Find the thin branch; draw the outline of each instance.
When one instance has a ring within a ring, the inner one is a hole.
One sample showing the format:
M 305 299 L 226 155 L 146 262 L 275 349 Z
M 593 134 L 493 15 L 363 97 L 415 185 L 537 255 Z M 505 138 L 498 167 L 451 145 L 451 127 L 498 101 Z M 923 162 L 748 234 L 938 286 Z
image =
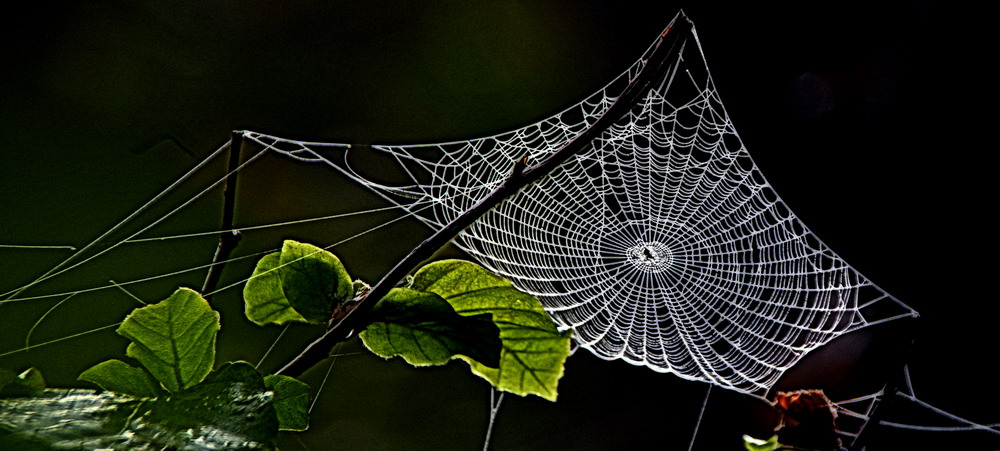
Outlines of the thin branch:
M 489 451 L 492 436 L 492 432 L 494 428 L 496 419 L 502 402 L 504 398 L 505 393 L 493 387 L 490 387 L 490 416 L 484 441 L 483 451 Z
M 240 232 L 233 227 L 236 196 L 236 187 L 238 179 L 238 170 L 243 140 L 244 132 L 240 130 L 234 130 L 230 142 L 228 168 L 224 191 L 224 205 L 220 239 L 210 267 L 202 288 L 201 293 L 209 293 L 214 291 L 220 277 L 226 261 L 241 238 Z
M 572 156 L 590 146 L 592 142 L 632 108 L 636 101 L 647 93 L 665 70 L 671 57 L 678 51 L 692 24 L 684 14 L 680 13 L 672 26 L 661 35 L 654 49 L 636 77 L 603 116 L 581 134 L 545 159 L 529 169 L 527 158 L 515 162 L 510 176 L 489 194 L 440 230 L 417 246 L 393 268 L 366 294 L 356 299 L 354 308 L 338 320 L 333 321 L 325 334 L 310 344 L 295 358 L 276 373 L 293 376 L 299 375 L 326 357 L 333 344 L 345 340 L 367 325 L 367 314 L 378 300 L 383 297 L 420 263 L 426 260 L 463 230 L 503 201 L 549 173 Z

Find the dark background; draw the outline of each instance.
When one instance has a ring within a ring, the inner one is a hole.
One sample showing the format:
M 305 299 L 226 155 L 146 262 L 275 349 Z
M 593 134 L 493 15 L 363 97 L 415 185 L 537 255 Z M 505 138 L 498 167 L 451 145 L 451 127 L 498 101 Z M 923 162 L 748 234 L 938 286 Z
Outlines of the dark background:
M 990 52 L 968 24 L 978 13 L 947 2 L 811 3 L 793 6 L 616 2 L 221 2 L 205 3 L 94 1 L 65 6 L 28 6 L 5 26 L 0 79 L 0 244 L 58 244 L 82 246 L 119 221 L 226 141 L 230 130 L 244 128 L 294 138 L 360 143 L 411 143 L 469 138 L 502 131 L 536 121 L 592 93 L 635 60 L 681 7 L 694 20 L 714 79 L 740 134 L 765 176 L 798 216 L 837 253 L 882 288 L 922 312 L 909 362 L 918 397 L 979 422 L 998 421 L 991 368 L 996 358 L 996 297 L 991 289 L 997 240 L 990 236 L 994 170 L 987 161 L 992 97 L 980 66 Z M 363 354 L 339 357 L 307 434 L 283 440 L 282 449 L 477 449 L 486 428 L 488 389 L 457 363 L 442 368 L 413 370 Z M 497 449 L 605 449 L 649 446 L 664 449 L 686 449 L 706 386 L 618 362 L 602 362 L 582 352 L 570 359 L 557 403 L 509 397 L 499 414 L 494 443 Z M 242 172 L 237 224 L 252 225 L 382 205 L 330 172 L 273 157 Z M 907 324 L 878 328 L 843 339 L 790 373 L 789 386 L 824 385 L 835 398 L 857 395 L 894 377 L 879 365 L 901 356 L 910 337 Z M 124 247 L 26 294 L 43 294 L 125 281 L 207 263 L 215 246 L 213 237 Z M 2 368 L 40 367 L 52 385 L 70 385 L 87 366 L 124 351 L 124 341 L 108 331 L 0 358 Z M 64 302 L 32 332 L 32 344 L 119 321 L 135 305 L 119 290 L 107 290 Z M 354 275 L 373 282 L 428 232 L 410 223 L 335 248 Z M 739 449 L 739 434 L 755 431 L 754 401 L 716 388 L 697 442 L 698 449 Z M 240 318 L 239 285 L 212 298 L 223 314 L 219 359 L 259 359 L 279 331 L 258 331 Z M 283 237 L 328 244 L 386 220 L 374 217 L 348 223 L 327 223 L 248 234 L 237 255 L 275 248 Z M 994 449 L 999 441 L 983 433 L 888 432 L 873 437 L 872 449 L 902 449 L 916 443 L 927 449 Z M 21 286 L 70 254 L 66 250 L 0 249 L 2 291 Z M 0 305 L 0 354 L 19 347 L 33 324 L 61 297 Z M 215 192 L 151 232 L 153 236 L 218 228 L 219 193 Z M 201 272 L 128 287 L 147 302 L 165 298 L 177 285 L 200 286 Z M 198 191 L 193 187 L 223 173 L 221 161 L 192 179 L 170 200 L 175 206 Z M 223 286 L 250 274 L 254 258 L 228 266 Z M 309 334 L 295 330 L 279 352 L 291 353 Z M 898 403 L 889 409 L 903 416 L 912 406 Z M 317 386 L 323 370 L 306 375 Z M 139 219 L 148 222 L 167 206 Z

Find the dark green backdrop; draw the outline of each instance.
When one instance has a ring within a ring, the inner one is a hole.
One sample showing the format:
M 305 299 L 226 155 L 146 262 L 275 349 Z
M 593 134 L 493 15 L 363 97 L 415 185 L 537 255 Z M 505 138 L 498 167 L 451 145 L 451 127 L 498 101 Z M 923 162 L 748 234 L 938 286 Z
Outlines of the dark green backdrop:
M 682 5 L 695 22 L 715 81 L 745 144 L 777 191 L 816 234 L 871 280 L 924 314 L 911 365 L 920 396 L 958 413 L 989 421 L 1000 396 L 987 390 L 970 399 L 949 394 L 958 389 L 985 389 L 992 378 L 982 368 L 995 354 L 995 294 L 986 289 L 997 245 L 988 222 L 994 174 L 982 159 L 990 150 L 979 130 L 992 126 L 972 110 L 982 95 L 965 18 L 975 14 L 938 2 L 869 5 L 865 2 L 810 3 L 789 8 L 748 4 L 544 1 L 449 2 L 161 2 L 91 1 L 61 7 L 31 5 L 5 22 L 0 84 L 0 244 L 85 244 L 134 210 L 224 142 L 232 129 L 245 128 L 294 138 L 362 143 L 407 143 L 467 138 L 502 131 L 537 120 L 589 94 L 633 62 Z M 477 449 L 487 422 L 488 387 L 456 363 L 444 368 L 415 370 L 367 355 L 340 357 L 306 434 L 282 443 L 288 449 Z M 706 386 L 618 362 L 599 361 L 582 351 L 570 360 L 558 403 L 508 398 L 497 421 L 496 449 L 561 449 L 686 448 Z M 272 157 L 242 173 L 237 221 L 243 226 L 382 205 L 361 190 L 320 169 Z M 904 327 L 890 326 L 847 337 L 791 373 L 789 384 L 825 385 L 839 395 L 880 385 L 888 376 L 878 370 L 910 338 Z M 209 262 L 214 237 L 127 247 L 29 293 L 39 294 L 126 280 Z M 53 385 L 71 385 L 80 370 L 124 349 L 124 342 L 110 330 L 0 359 L 0 367 L 39 366 Z M 35 343 L 115 322 L 135 306 L 121 291 L 109 290 L 67 301 L 33 332 Z M 354 275 L 373 282 L 428 231 L 412 223 L 337 248 Z M 740 434 L 753 431 L 755 410 L 748 399 L 716 389 L 697 443 L 699 449 L 738 449 Z M 224 316 L 219 358 L 258 360 L 278 331 L 260 331 L 244 324 L 237 286 L 211 299 Z M 376 217 L 350 222 L 324 223 L 247 235 L 239 255 L 274 248 L 286 237 L 330 243 L 387 219 Z M 2 291 L 21 285 L 68 255 L 67 251 L 0 249 Z M 0 353 L 22 346 L 29 327 L 60 298 L 0 306 Z M 219 224 L 219 192 L 213 192 L 151 235 L 211 230 Z M 988 435 L 886 434 L 869 449 L 898 449 L 901 440 L 986 443 Z M 148 302 L 166 297 L 177 285 L 200 286 L 201 272 L 129 288 Z M 186 184 L 170 202 L 178 204 L 224 170 L 220 162 Z M 229 265 L 222 284 L 250 275 L 252 260 Z M 285 355 L 309 337 L 295 334 L 283 343 Z M 316 385 L 323 370 L 306 376 Z

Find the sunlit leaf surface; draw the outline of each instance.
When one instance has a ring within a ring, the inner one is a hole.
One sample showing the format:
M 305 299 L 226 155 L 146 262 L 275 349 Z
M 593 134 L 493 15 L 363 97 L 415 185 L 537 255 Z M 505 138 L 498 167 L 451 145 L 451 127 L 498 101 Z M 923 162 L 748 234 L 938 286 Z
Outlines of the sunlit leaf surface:
M 518 290 L 508 281 L 471 262 L 456 260 L 446 260 L 426 265 L 415 274 L 411 288 L 437 294 L 449 302 L 461 315 L 491 314 L 494 322 L 499 326 L 502 349 L 499 369 L 472 363 L 473 370 L 492 382 L 497 388 L 521 395 L 534 394 L 550 400 L 556 400 L 558 380 L 563 375 L 563 366 L 569 350 L 571 332 L 558 330 L 537 299 Z
M 111 391 L 122 394 L 126 394 L 138 397 L 154 397 L 163 395 L 165 392 L 158 382 L 146 371 L 140 368 L 134 367 L 119 360 L 113 359 L 98 364 L 84 371 L 77 379 L 90 382 L 105 390 Z
M 161 383 L 171 392 L 176 392 L 190 387 L 202 381 L 214 365 L 216 332 L 220 329 L 219 316 L 197 292 L 182 287 L 167 299 L 156 304 L 134 310 L 124 321 L 116 332 L 132 341 L 127 350 L 127 355 L 139 361 Z
M 353 283 L 342 263 L 334 254 L 312 245 L 286 240 L 281 251 L 278 270 L 284 295 L 295 310 L 310 322 L 325 322 L 329 320 L 333 305 L 338 305 L 351 299 L 354 293 Z
M 449 303 L 436 294 L 404 288 L 398 288 L 393 290 L 374 307 L 371 313 L 375 319 L 361 334 L 361 338 L 370 350 L 383 357 L 401 356 L 410 364 L 419 366 L 444 364 L 457 357 L 464 357 L 472 363 L 477 363 L 494 368 L 498 367 L 501 350 L 499 330 L 488 315 L 465 316 L 458 314 Z
M 280 264 L 280 251 L 264 256 L 259 262 L 244 289 L 245 311 L 247 318 L 259 325 L 272 324 L 283 324 L 289 321 L 306 322 L 305 318 L 295 310 L 285 296 L 281 286 L 281 279 L 277 269 Z

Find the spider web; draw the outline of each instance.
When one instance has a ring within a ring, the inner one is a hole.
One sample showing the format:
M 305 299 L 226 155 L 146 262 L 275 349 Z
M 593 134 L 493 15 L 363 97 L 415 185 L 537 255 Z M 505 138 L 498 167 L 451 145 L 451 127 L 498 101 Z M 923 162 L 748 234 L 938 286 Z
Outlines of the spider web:
M 834 253 L 797 218 L 766 181 L 740 139 L 715 87 L 693 27 L 655 87 L 588 147 L 539 181 L 503 202 L 460 234 L 456 244 L 486 267 L 512 280 L 521 289 L 538 296 L 560 326 L 574 329 L 577 343 L 603 359 L 616 359 L 747 393 L 763 394 L 804 355 L 840 335 L 875 324 L 917 313 L 879 288 Z M 300 160 L 327 164 L 412 213 L 434 230 L 442 227 L 488 194 L 509 176 L 513 160 L 539 161 L 575 138 L 604 114 L 648 60 L 652 46 L 633 65 L 598 92 L 558 114 L 510 132 L 473 140 L 406 146 L 374 146 L 359 153 L 381 155 L 382 161 L 369 168 L 348 145 L 293 141 L 250 131 L 244 135 L 252 141 Z
M 741 142 L 713 83 L 694 29 L 657 87 L 590 147 L 550 175 L 499 206 L 460 236 L 457 244 L 487 266 L 539 296 L 563 327 L 574 328 L 579 345 L 606 359 L 618 358 L 678 376 L 757 395 L 775 386 L 775 381 L 804 355 L 836 337 L 860 328 L 916 313 L 875 286 L 827 248 L 789 211 L 760 173 Z M 246 131 L 243 137 L 299 161 L 329 165 L 403 209 L 406 214 L 336 240 L 329 249 L 402 219 L 416 217 L 434 229 L 453 219 L 509 176 L 514 159 L 540 160 L 582 133 L 603 115 L 641 70 L 650 50 L 599 92 L 551 117 L 514 131 L 474 140 L 411 146 L 377 146 L 360 150 L 341 144 L 296 141 Z M 224 174 L 199 193 L 183 192 L 199 182 L 193 175 L 231 146 L 227 143 L 166 189 L 85 247 L 0 245 L 6 247 L 71 249 L 76 253 L 28 285 L 3 293 L 0 306 L 6 310 L 54 297 L 63 297 L 21 334 L 14 320 L 4 338 L 24 337 L 24 347 L 0 349 L 1 358 L 117 327 L 117 322 L 81 332 L 66 331 L 46 342 L 31 336 L 53 311 L 100 297 L 103 307 L 109 291 L 129 293 L 125 288 L 155 281 L 174 287 L 177 276 L 259 257 L 274 249 L 166 272 L 89 288 L 35 295 L 27 291 L 73 269 L 100 268 L 97 259 L 128 244 L 144 246 L 175 238 L 204 238 L 213 245 L 221 230 L 148 237 L 146 231 L 163 232 L 155 227 L 182 211 L 199 199 L 207 199 L 230 174 Z M 916 426 L 924 420 L 875 422 L 903 429 L 931 431 L 982 431 L 997 436 L 999 425 L 970 422 L 919 400 L 906 373 L 904 388 L 834 402 L 845 424 L 838 425 L 844 443 L 852 443 L 873 419 L 877 404 L 890 396 L 949 420 L 946 426 Z M 264 224 L 235 227 L 220 232 L 246 232 L 386 212 L 378 208 Z M 161 212 L 149 207 L 176 188 L 184 203 Z M 233 172 L 260 166 L 261 152 L 243 162 Z M 205 295 L 240 287 L 245 278 Z M 277 339 L 259 360 L 266 360 Z M 182 253 L 172 244 L 169 254 Z

